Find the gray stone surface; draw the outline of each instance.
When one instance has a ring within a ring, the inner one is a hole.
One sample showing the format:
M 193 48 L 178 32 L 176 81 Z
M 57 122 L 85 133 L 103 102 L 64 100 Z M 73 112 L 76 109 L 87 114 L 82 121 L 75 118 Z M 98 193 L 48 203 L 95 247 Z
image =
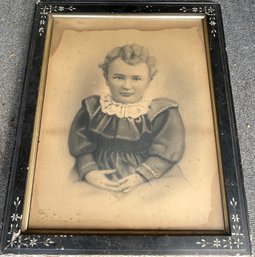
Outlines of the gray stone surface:
M 225 1 L 221 0 L 222 11 L 229 65 L 232 88 L 238 132 L 244 177 L 245 188 L 247 198 L 251 233 L 255 238 L 255 132 L 255 120 L 254 116 L 255 108 L 255 45 L 255 2 L 252 0 L 237 0 Z M 0 7 L 0 219 L 2 218 L 5 196 L 8 180 L 15 137 L 18 113 L 20 102 L 31 30 L 34 5 L 35 0 L 12 0 L 6 1 L 2 0 Z M 253 239 L 253 253 L 255 257 L 255 243 Z
M 10 169 L 12 154 L 15 138 L 18 113 L 20 102 L 27 57 L 34 5 L 33 0 L 12 0 L 10 1 L 1 1 L 0 8 L 0 196 L 0 217 L 1 219 L 5 198 L 6 188 L 7 186 Z

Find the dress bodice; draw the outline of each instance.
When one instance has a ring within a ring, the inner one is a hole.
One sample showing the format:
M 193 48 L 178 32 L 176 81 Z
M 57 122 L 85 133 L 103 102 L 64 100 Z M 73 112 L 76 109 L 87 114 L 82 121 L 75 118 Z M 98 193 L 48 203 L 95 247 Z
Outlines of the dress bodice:
M 72 155 L 76 157 L 76 160 L 83 174 L 88 171 L 87 165 L 90 164 L 90 169 L 117 169 L 117 178 L 124 177 L 135 172 L 142 165 L 148 168 L 147 161 L 152 161 L 156 156 L 162 160 L 160 165 L 155 161 L 155 165 L 161 168 L 163 162 L 170 163 L 174 163 L 180 159 L 183 151 L 183 125 L 175 102 L 165 98 L 161 98 L 155 99 L 148 103 L 147 107 L 141 108 L 139 116 L 132 106 L 133 116 L 128 114 L 127 111 L 123 112 L 119 112 L 118 108 L 116 109 L 118 113 L 126 114 L 121 117 L 114 112 L 115 107 L 111 108 L 111 113 L 103 109 L 99 96 L 92 96 L 83 100 L 81 109 L 74 119 L 71 129 L 69 139 L 69 148 Z

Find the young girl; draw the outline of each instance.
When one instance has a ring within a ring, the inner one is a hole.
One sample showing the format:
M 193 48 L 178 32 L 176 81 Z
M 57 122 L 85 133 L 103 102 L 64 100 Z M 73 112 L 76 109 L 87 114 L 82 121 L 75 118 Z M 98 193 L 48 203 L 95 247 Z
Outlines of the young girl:
M 105 94 L 90 96 L 82 101 L 82 107 L 75 117 L 71 127 L 69 138 L 69 151 L 76 161 L 75 167 L 81 179 L 94 186 L 99 188 L 116 192 L 128 192 L 139 185 L 163 177 L 171 172 L 183 155 L 184 147 L 184 126 L 178 110 L 178 105 L 174 102 L 167 98 L 157 98 L 152 100 L 146 99 L 144 95 L 157 71 L 155 58 L 151 56 L 145 47 L 133 44 L 115 48 L 109 52 L 100 68 L 102 68 L 106 84 L 110 88 L 111 95 Z

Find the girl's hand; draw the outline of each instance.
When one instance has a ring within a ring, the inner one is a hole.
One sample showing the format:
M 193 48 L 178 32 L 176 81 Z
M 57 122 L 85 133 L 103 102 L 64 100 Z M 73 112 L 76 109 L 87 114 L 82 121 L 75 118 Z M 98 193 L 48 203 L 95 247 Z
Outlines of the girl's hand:
M 143 183 L 144 183 L 144 179 L 138 174 L 134 174 L 127 176 L 119 180 L 118 182 L 120 186 L 119 187 L 122 192 L 126 193 L 130 191 L 135 187 Z
M 85 175 L 85 178 L 88 183 L 99 188 L 108 190 L 116 192 L 118 192 L 120 191 L 119 184 L 118 182 L 115 182 L 108 179 L 105 175 L 111 174 L 117 171 L 115 170 L 94 170 L 92 171 L 91 171 Z

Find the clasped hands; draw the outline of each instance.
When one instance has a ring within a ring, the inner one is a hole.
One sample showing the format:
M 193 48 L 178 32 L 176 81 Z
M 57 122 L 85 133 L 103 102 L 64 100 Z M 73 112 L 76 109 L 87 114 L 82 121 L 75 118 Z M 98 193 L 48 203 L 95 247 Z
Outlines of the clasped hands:
M 105 176 L 113 173 L 117 171 L 114 169 L 112 170 L 95 170 L 91 171 L 85 175 L 85 178 L 88 183 L 99 188 L 108 190 L 116 192 L 122 192 L 126 193 L 130 191 L 135 187 L 143 183 L 144 183 L 144 179 L 138 174 L 132 174 L 125 177 L 117 181 L 112 181 Z

